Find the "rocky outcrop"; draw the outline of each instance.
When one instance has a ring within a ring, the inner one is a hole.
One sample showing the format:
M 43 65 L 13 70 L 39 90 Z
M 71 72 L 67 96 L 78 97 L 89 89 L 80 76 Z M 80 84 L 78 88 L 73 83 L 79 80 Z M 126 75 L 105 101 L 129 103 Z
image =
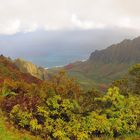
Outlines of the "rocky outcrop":
M 20 58 L 19 58 L 15 60 L 14 61 L 15 65 L 19 68 L 20 71 L 24 73 L 28 73 L 38 78 L 43 80 L 47 79 L 47 70 L 41 67 L 37 67 L 36 65 L 31 62 L 26 61 Z

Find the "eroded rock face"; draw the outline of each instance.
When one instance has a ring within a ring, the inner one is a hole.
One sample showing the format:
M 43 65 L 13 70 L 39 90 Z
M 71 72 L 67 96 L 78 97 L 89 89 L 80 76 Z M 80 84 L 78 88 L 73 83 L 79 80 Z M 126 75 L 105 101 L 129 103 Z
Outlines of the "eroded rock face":
M 90 61 L 97 62 L 111 63 L 139 63 L 140 61 L 140 37 L 139 37 L 132 40 L 128 40 L 126 39 L 121 42 L 117 44 L 115 44 L 103 50 L 97 51 L 99 50 L 97 50 L 91 54 L 90 59 Z
M 36 65 L 31 62 L 26 61 L 20 58 L 19 58 L 14 61 L 15 65 L 19 68 L 20 71 L 24 73 L 28 73 L 38 78 L 43 80 L 47 79 L 47 70 L 41 67 L 37 67 Z

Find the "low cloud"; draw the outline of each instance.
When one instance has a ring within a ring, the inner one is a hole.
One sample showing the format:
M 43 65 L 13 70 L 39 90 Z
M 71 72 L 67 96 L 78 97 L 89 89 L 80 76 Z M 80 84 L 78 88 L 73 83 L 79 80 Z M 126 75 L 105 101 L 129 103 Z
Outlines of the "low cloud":
M 21 25 L 20 20 L 15 20 L 11 21 L 7 21 L 7 23 L 5 24 L 0 24 L 0 33 L 3 34 L 10 34 L 8 35 L 13 34 L 14 34 L 20 31 Z
M 140 2 L 139 0 L 58 0 L 21 0 L 0 0 L 1 5 L 0 6 L 0 34 L 14 34 L 18 32 L 30 32 L 34 31 L 38 29 L 51 30 L 70 30 L 83 29 L 85 30 L 101 28 L 112 27 L 117 28 L 115 27 L 127 28 L 140 29 L 140 10 L 139 6 Z
M 103 28 L 105 27 L 105 25 L 100 23 L 94 23 L 93 21 L 87 20 L 83 20 L 79 19 L 77 15 L 75 14 L 73 14 L 71 20 L 75 28 L 76 27 L 82 29 L 90 29 Z

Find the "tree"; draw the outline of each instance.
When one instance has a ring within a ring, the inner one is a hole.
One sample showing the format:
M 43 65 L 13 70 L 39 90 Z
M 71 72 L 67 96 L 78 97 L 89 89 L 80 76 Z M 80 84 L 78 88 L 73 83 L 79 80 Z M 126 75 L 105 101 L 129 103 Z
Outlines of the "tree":
M 133 102 L 137 100 L 134 98 L 128 97 L 127 99 L 125 96 L 121 95 L 118 87 L 112 87 L 114 88 L 110 88 L 107 93 L 103 98 L 97 98 L 98 102 L 99 100 L 102 108 L 100 114 L 102 114 L 106 115 L 107 118 L 111 124 L 112 135 L 113 134 L 115 136 L 121 135 L 123 134 L 130 133 L 136 130 L 137 129 L 137 125 L 138 123 L 137 118 L 139 115 L 139 108 L 135 108 L 136 104 L 137 103 Z
M 135 64 L 137 65 L 132 66 L 129 71 L 130 77 L 131 75 L 132 83 L 131 81 L 131 86 L 133 93 L 140 95 L 140 64 Z

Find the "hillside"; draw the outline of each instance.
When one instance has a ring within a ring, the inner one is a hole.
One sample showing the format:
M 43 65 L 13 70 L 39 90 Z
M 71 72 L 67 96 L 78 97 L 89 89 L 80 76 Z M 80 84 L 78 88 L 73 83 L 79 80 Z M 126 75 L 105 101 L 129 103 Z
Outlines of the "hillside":
M 28 83 L 39 83 L 42 81 L 37 78 L 33 76 L 32 76 L 28 73 L 24 73 L 19 70 L 19 69 L 10 58 L 7 58 L 2 55 L 0 57 L 0 80 L 1 82 L 6 79 L 10 79 L 11 81 L 11 79 L 15 81 L 24 81 Z
M 74 76 L 78 78 L 80 82 L 83 86 L 89 86 L 89 83 L 86 81 L 91 81 L 90 83 L 91 86 L 91 82 L 93 83 L 93 81 L 98 84 L 108 83 L 115 79 L 117 79 L 126 74 L 126 73 L 128 69 L 132 64 L 139 63 L 140 61 L 140 37 L 139 37 L 132 40 L 124 40 L 121 42 L 117 44 L 112 45 L 109 47 L 103 50 L 97 50 L 92 53 L 91 54 L 88 60 L 84 62 L 78 62 L 70 64 L 64 67 L 64 69 L 68 72 L 70 76 Z

